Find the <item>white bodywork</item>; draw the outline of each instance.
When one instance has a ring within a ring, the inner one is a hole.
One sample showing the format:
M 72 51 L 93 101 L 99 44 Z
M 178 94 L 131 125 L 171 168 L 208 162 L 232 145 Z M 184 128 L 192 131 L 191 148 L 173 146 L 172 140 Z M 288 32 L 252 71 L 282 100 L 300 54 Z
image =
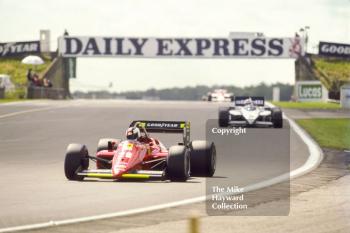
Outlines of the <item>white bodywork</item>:
M 211 101 L 216 102 L 228 102 L 232 101 L 233 95 L 233 93 L 226 92 L 228 91 L 224 89 L 217 89 L 212 92 L 213 93 L 208 93 L 208 99 L 210 95 L 211 97 Z
M 265 110 L 265 108 L 264 107 L 250 106 L 245 106 L 243 107 L 236 107 L 235 109 L 229 110 L 230 118 L 229 124 L 230 122 L 230 124 L 253 125 L 253 124 L 260 125 L 265 125 L 267 126 L 272 125 L 272 121 L 257 121 L 257 120 L 260 116 L 262 117 L 266 117 L 271 116 L 271 111 L 269 110 Z M 244 118 L 241 120 L 235 120 L 231 118 L 236 118 L 239 117 Z

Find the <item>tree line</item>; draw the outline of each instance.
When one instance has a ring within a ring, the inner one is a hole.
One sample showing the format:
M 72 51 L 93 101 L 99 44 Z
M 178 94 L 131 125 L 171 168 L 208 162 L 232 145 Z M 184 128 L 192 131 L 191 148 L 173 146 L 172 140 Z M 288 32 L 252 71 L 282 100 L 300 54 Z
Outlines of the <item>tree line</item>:
M 216 89 L 225 89 L 229 92 L 233 92 L 237 96 L 264 96 L 268 100 L 272 100 L 272 93 L 273 87 L 280 87 L 280 100 L 285 101 L 289 101 L 293 93 L 294 86 L 289 84 L 277 83 L 268 85 L 262 82 L 257 85 L 252 85 L 244 87 L 239 87 L 232 85 L 218 85 L 210 86 L 202 85 L 182 87 L 178 87 L 159 89 L 151 88 L 144 91 L 134 91 L 116 92 L 112 93 L 107 91 L 93 91 L 85 92 L 77 91 L 73 93 L 73 96 L 77 98 L 114 98 L 137 99 L 172 100 L 201 100 L 203 96 L 207 95 L 207 93 Z

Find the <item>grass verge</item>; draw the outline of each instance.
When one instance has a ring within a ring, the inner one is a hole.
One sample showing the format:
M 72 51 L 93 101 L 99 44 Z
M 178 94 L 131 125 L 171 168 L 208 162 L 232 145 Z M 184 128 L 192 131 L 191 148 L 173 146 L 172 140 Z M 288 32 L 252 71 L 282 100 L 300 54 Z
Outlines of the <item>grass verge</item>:
M 41 56 L 43 59 L 45 63 L 41 65 L 34 66 L 21 63 L 21 59 L 19 58 L 0 58 L 0 74 L 6 74 L 10 76 L 12 81 L 15 86 L 16 90 L 15 91 L 10 93 L 6 93 L 5 99 L 9 99 L 19 99 L 17 98 L 24 99 L 25 97 L 25 93 L 27 86 L 27 79 L 26 75 L 29 68 L 32 68 L 35 73 L 39 74 L 40 78 L 42 74 L 50 64 L 51 62 L 49 58 L 44 56 Z
M 340 104 L 336 103 L 320 102 L 271 102 L 276 106 L 278 106 L 283 108 L 300 109 L 315 109 L 332 110 L 341 109 L 341 108 Z
M 318 143 L 321 147 L 337 149 L 342 150 L 346 149 L 350 149 L 350 118 L 340 118 L 334 119 L 302 119 L 296 120 L 298 124 L 304 128 Z
M 24 101 L 27 99 L 20 99 L 16 98 L 18 99 L 12 98 L 10 99 L 0 99 L 0 105 L 2 103 L 6 103 L 20 101 Z

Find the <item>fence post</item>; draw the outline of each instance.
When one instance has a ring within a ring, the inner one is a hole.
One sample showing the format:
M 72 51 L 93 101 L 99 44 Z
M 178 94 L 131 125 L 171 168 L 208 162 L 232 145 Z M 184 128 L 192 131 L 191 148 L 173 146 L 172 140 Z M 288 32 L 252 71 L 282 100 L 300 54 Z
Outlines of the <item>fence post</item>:
M 4 87 L 0 87 L 0 99 L 6 98 L 5 97 L 5 88 Z

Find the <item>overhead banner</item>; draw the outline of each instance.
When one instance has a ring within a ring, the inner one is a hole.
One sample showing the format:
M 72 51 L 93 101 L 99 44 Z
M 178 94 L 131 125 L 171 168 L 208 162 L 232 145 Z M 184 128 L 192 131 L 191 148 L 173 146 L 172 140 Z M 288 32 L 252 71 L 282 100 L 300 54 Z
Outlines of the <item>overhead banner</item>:
M 40 41 L 27 41 L 25 42 L 14 42 L 0 43 L 0 57 L 4 57 L 17 56 L 28 54 L 40 53 Z
M 320 42 L 319 45 L 319 55 L 325 56 L 338 57 L 346 58 L 350 58 L 350 44 L 333 43 L 329 42 Z
M 80 37 L 59 37 L 59 53 L 65 57 L 117 57 L 150 58 L 296 58 L 303 55 L 303 44 L 299 37 L 293 38 L 269 38 L 265 37 L 209 38 L 156 38 L 152 37 L 148 38 L 126 37 L 93 37 L 84 36 Z

